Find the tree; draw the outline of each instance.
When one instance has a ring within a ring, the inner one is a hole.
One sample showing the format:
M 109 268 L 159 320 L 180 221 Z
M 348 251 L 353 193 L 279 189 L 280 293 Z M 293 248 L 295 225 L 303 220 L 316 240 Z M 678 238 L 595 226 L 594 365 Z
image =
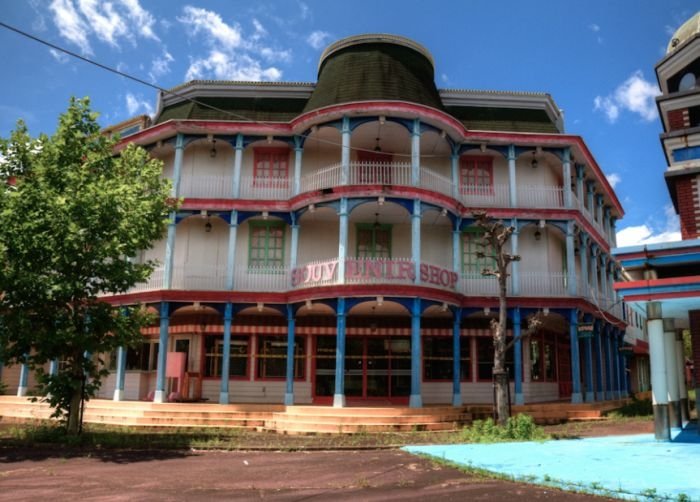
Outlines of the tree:
M 80 433 L 82 417 L 80 412 L 83 400 L 94 395 L 107 371 L 99 356 L 121 346 L 134 345 L 140 338 L 140 330 L 150 319 L 144 310 L 137 308 L 121 309 L 103 300 L 102 296 L 122 293 L 148 278 L 155 266 L 154 262 L 136 263 L 132 258 L 163 236 L 168 213 L 175 203 L 168 198 L 169 183 L 161 179 L 162 162 L 150 159 L 145 149 L 130 145 L 115 155 L 115 138 L 104 137 L 86 98 L 71 100 L 67 111 L 61 116 L 55 135 L 32 139 L 21 120 L 9 139 L 0 140 L 0 359 L 8 364 L 23 363 L 37 371 L 40 392 L 54 409 L 54 416 L 65 419 L 68 434 Z M 57 375 L 48 374 L 42 370 L 49 361 L 60 361 Z
M 499 285 L 499 307 L 498 318 L 493 318 L 490 325 L 493 337 L 494 353 L 493 375 L 495 388 L 495 409 L 498 424 L 505 425 L 510 414 L 508 398 L 508 390 L 509 380 L 505 362 L 507 350 L 514 344 L 516 340 L 506 343 L 507 314 L 507 290 L 508 266 L 515 261 L 520 261 L 520 256 L 507 253 L 504 248 L 515 229 L 511 226 L 507 226 L 501 221 L 493 220 L 484 212 L 474 212 L 475 224 L 482 232 L 481 239 L 482 250 L 478 253 L 480 257 L 485 257 L 489 249 L 488 256 L 494 259 L 495 268 L 486 268 L 482 271 L 482 275 L 496 277 Z M 542 322 L 539 313 L 529 318 L 527 328 L 521 331 L 519 339 L 526 339 L 540 327 Z

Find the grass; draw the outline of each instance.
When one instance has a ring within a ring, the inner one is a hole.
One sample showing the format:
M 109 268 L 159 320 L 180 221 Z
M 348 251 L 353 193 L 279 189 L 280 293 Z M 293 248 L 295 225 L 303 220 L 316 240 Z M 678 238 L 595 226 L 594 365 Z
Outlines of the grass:
M 485 420 L 477 420 L 472 425 L 465 428 L 463 432 L 463 438 L 466 442 L 475 443 L 486 443 L 520 441 L 542 441 L 552 438 L 545 431 L 543 427 L 536 425 L 532 417 L 525 414 L 519 414 L 513 417 L 509 417 L 506 424 L 503 426 L 496 425 L 492 418 Z

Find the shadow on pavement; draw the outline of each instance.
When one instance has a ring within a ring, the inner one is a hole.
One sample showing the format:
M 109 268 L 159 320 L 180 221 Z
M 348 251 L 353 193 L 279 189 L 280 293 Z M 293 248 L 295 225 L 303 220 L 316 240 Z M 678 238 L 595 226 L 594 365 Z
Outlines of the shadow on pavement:
M 2 445 L 0 449 L 0 464 L 6 464 L 24 461 L 43 461 L 49 459 L 64 459 L 87 458 L 98 459 L 106 463 L 125 464 L 140 462 L 160 461 L 188 457 L 198 456 L 197 454 L 185 449 L 137 450 L 103 449 L 93 448 L 41 447 L 33 447 Z

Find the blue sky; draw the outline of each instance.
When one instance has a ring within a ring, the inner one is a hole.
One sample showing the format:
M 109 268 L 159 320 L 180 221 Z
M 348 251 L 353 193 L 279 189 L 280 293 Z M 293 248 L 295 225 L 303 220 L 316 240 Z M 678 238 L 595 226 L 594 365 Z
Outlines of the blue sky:
M 436 65 L 436 81 L 439 88 L 483 89 L 549 92 L 565 114 L 567 133 L 582 135 L 613 185 L 627 213 L 618 226 L 619 245 L 679 239 L 678 226 L 662 177 L 666 166 L 658 138 L 661 129 L 653 97 L 658 93 L 654 70 L 674 30 L 700 8 L 700 2 L 687 0 L 489 1 L 337 0 L 234 1 L 76 0 L 0 0 L 0 20 L 61 46 L 168 89 L 192 78 L 315 82 L 319 54 L 328 43 L 349 35 L 372 32 L 395 33 L 417 40 L 433 54 Z M 52 131 L 70 96 L 90 96 L 104 126 L 137 114 L 155 111 L 156 91 L 53 51 L 0 27 L 4 71 L 0 84 L 0 136 L 7 137 L 17 119 L 24 118 L 33 134 Z

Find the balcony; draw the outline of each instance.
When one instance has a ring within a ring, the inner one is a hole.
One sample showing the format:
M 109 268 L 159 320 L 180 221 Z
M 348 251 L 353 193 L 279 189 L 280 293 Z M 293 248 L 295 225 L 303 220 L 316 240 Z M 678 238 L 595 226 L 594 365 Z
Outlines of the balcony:
M 346 185 L 363 186 L 391 185 L 413 187 L 411 167 L 410 163 L 388 163 L 350 162 L 347 180 L 343 179 L 342 165 L 338 163 L 302 176 L 300 180 L 300 193 L 312 192 Z M 450 178 L 428 168 L 421 168 L 417 188 L 423 189 L 453 197 L 467 207 L 510 207 L 510 190 L 508 184 L 496 184 L 491 186 L 463 185 L 456 188 Z M 205 175 L 194 177 L 184 177 L 181 183 L 180 196 L 187 198 L 200 198 L 225 199 L 233 197 L 233 183 L 230 175 Z M 240 198 L 250 200 L 287 200 L 294 195 L 292 179 L 261 179 L 250 176 L 242 176 L 240 182 Z M 517 185 L 516 208 L 537 209 L 559 209 L 565 207 L 563 188 L 559 186 Z M 572 194 L 573 206 L 581 211 L 585 217 L 601 235 L 607 235 L 606 231 L 589 210 Z
M 239 266 L 234 269 L 234 290 L 250 292 L 281 292 L 346 284 L 365 285 L 375 284 L 394 285 L 420 285 L 458 293 L 468 296 L 498 296 L 498 285 L 495 277 L 477 275 L 459 275 L 440 265 L 422 262 L 419 268 L 420 280 L 416 283 L 414 262 L 408 258 L 346 258 L 344 282 L 340 277 L 339 258 L 309 262 L 291 270 L 287 267 L 265 267 L 253 268 Z M 222 291 L 226 290 L 225 269 L 220 267 L 198 265 L 174 267 L 171 290 L 209 291 Z M 520 273 L 520 296 L 535 297 L 569 297 L 565 273 Z M 163 268 L 157 268 L 148 282 L 136 285 L 129 293 L 165 289 Z M 507 287 L 508 294 L 513 295 L 512 282 L 509 276 Z M 584 296 L 582 287 L 577 285 L 577 296 Z

